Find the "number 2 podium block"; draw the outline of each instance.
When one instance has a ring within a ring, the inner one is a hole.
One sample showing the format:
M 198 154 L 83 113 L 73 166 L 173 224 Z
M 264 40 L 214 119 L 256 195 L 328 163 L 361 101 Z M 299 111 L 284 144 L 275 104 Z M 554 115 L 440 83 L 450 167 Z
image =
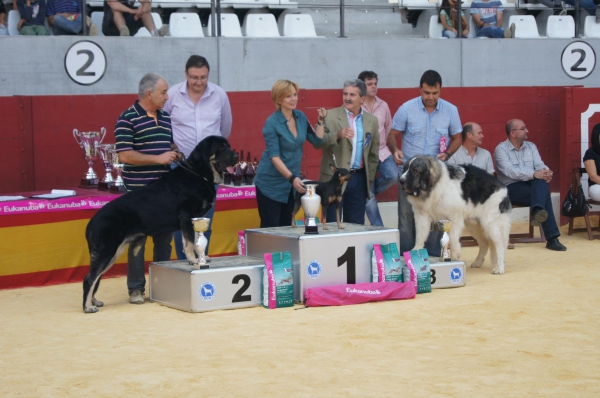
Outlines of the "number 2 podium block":
M 371 282 L 371 253 L 374 244 L 386 244 L 399 241 L 399 233 L 397 229 L 386 228 L 344 223 L 345 229 L 338 229 L 336 223 L 330 223 L 327 230 L 323 230 L 320 223 L 318 235 L 305 235 L 303 227 L 294 228 L 288 227 L 283 227 L 256 229 L 250 229 L 245 231 L 247 255 L 262 258 L 264 253 L 290 251 L 293 263 L 294 299 L 298 302 L 303 302 L 306 289 L 314 287 Z
M 197 312 L 248 307 L 262 305 L 262 280 L 264 264 L 263 258 L 256 258 L 244 256 L 231 256 L 227 257 L 212 258 L 207 269 L 196 269 L 187 261 L 152 262 L 149 266 L 149 274 L 150 300 L 174 308 L 190 312 Z

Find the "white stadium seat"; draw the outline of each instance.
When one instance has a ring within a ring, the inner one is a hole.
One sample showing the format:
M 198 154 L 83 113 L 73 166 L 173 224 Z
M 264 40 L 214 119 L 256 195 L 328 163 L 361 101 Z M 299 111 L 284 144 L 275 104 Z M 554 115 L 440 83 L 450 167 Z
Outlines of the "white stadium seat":
M 163 24 L 161 19 L 160 14 L 153 12 L 150 14 L 152 15 L 156 30 L 161 28 Z M 143 27 L 138 30 L 138 32 L 133 36 L 138 37 L 151 37 L 151 33 L 149 32 L 147 28 Z
M 266 14 L 262 13 L 252 14 L 248 13 L 245 17 L 242 29 L 244 36 L 251 37 L 280 37 L 276 20 L 273 14 Z
M 313 20 L 311 16 L 307 14 L 288 14 L 284 16 L 283 25 L 283 36 L 290 37 L 317 37 L 317 36 Z
M 437 15 L 433 15 L 430 17 L 429 32 L 429 38 L 444 38 L 442 35 L 443 30 L 443 26 L 439 21 L 439 15 L 435 14 Z
M 221 37 L 242 37 L 241 27 L 238 16 L 233 13 L 221 13 Z M 216 36 L 216 34 L 213 35 L 212 30 L 212 15 L 209 15 L 207 30 L 209 36 Z M 215 29 L 217 29 L 216 24 L 215 25 Z
M 20 34 L 18 28 L 18 24 L 21 19 L 19 11 L 15 10 L 11 10 L 8 12 L 7 23 L 7 28 L 10 36 L 16 36 Z
M 548 38 L 573 38 L 575 35 L 575 25 L 573 17 L 568 15 L 564 16 L 553 15 L 548 17 L 546 29 L 547 34 Z
M 535 18 L 531 15 L 511 15 L 508 24 L 509 28 L 514 22 L 516 28 L 515 33 L 515 38 L 540 38 Z
M 596 17 L 594 16 L 588 16 L 585 18 L 584 27 L 584 36 L 590 38 L 600 38 L 600 24 L 596 22 Z
M 169 23 L 170 36 L 175 37 L 204 37 L 204 34 L 202 30 L 202 26 L 198 14 L 194 13 L 171 13 Z
M 101 12 L 95 11 L 91 13 L 91 18 L 93 23 L 97 26 L 98 30 L 98 36 L 104 36 L 103 32 L 102 31 L 102 25 L 104 14 L 104 12 Z

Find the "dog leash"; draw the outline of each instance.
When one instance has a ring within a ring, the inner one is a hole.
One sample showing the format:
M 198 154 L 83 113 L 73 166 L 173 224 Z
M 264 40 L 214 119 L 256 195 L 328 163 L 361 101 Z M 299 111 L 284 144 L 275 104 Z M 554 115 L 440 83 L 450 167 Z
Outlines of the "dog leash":
M 185 160 L 179 162 L 175 161 L 174 163 L 176 164 L 183 169 L 197 176 L 202 178 L 206 181 L 208 182 L 208 180 L 207 178 L 200 175 L 191 169 L 191 167 L 187 161 L 187 160 L 183 159 Z

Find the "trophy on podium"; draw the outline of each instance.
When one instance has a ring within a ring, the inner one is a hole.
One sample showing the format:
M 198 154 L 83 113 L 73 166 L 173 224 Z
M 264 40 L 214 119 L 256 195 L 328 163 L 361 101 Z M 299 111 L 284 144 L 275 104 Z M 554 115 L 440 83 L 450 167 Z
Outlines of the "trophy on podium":
M 205 251 L 207 247 L 208 241 L 203 233 L 207 231 L 209 227 L 211 219 L 203 217 L 197 218 L 192 218 L 193 228 L 197 235 L 194 246 L 196 250 L 198 257 L 198 261 L 194 268 L 198 269 L 202 268 L 208 264 Z
M 116 153 L 116 149 L 114 144 L 110 150 L 111 152 L 111 157 L 113 161 L 112 167 L 114 168 L 117 174 L 117 178 L 110 187 L 110 192 L 115 193 L 126 193 L 126 188 L 124 182 L 122 178 L 122 172 L 124 164 L 120 163 L 118 154 Z
M 104 138 L 106 133 L 106 128 L 102 127 L 100 132 L 80 132 L 76 129 L 73 130 L 73 135 L 76 141 L 83 150 L 84 152 L 84 158 L 88 163 L 88 171 L 85 177 L 81 179 L 79 187 L 88 189 L 91 188 L 96 188 L 98 185 L 98 178 L 93 169 L 93 163 L 97 157 L 97 148 Z
M 318 214 L 321 203 L 321 198 L 316 192 L 317 184 L 305 184 L 306 192 L 302 197 L 301 200 L 302 207 L 305 215 L 305 234 L 318 234 L 318 227 L 316 223 L 316 218 Z
M 98 184 L 98 190 L 105 191 L 109 190 L 114 181 L 112 174 L 115 152 L 115 144 L 100 144 L 97 149 L 102 161 L 106 173 L 103 179 Z
M 437 225 L 438 229 L 444 233 L 441 239 L 441 244 L 442 248 L 440 256 L 440 261 L 444 262 L 448 262 L 452 261 L 450 253 L 449 243 L 450 239 L 448 233 L 452 226 L 452 222 L 449 220 L 438 220 Z

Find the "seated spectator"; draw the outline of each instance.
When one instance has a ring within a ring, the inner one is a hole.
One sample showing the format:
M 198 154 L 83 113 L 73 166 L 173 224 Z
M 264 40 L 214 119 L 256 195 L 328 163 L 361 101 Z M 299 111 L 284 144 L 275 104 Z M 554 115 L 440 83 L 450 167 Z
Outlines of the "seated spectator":
M 82 0 L 73 0 L 69 1 L 59 0 L 47 0 L 47 7 L 46 14 L 49 26 L 54 28 L 54 35 L 77 35 L 81 33 L 83 29 L 82 22 Z M 93 24 L 90 17 L 86 15 L 86 21 L 89 36 L 98 36 L 98 30 L 97 25 Z
M 17 4 L 21 19 L 19 22 L 17 27 L 21 35 L 50 35 L 44 24 L 46 15 L 46 5 L 45 0 L 18 0 Z
M 454 38 L 458 37 L 457 0 L 443 0 L 441 6 L 439 19 L 444 29 L 442 33 L 444 37 L 450 38 Z M 468 37 L 469 29 L 469 25 L 463 11 L 461 10 L 462 33 L 461 37 L 464 38 Z
M 579 0 L 580 9 L 584 9 L 590 16 L 596 15 L 596 23 L 600 23 L 600 13 L 597 12 L 597 10 L 600 5 L 600 0 Z M 564 0 L 563 5 L 563 10 L 564 8 L 564 3 L 568 4 L 575 7 L 575 0 Z M 566 9 L 563 13 L 566 14 Z
M 600 201 L 600 128 L 600 124 L 596 124 L 593 129 L 591 140 L 592 147 L 586 151 L 583 159 L 585 168 L 589 177 L 588 184 L 588 193 L 590 198 L 596 201 Z
M 501 38 L 514 38 L 515 30 L 515 24 L 511 24 L 508 30 L 502 27 L 504 9 L 500 0 L 475 0 L 471 5 L 471 10 L 470 12 L 476 26 L 476 37 Z
M 4 4 L 2 0 L 0 0 L 0 35 L 7 35 L 8 33 L 6 19 L 7 14 L 5 8 Z
M 458 165 L 465 164 L 471 164 L 485 170 L 490 174 L 494 174 L 494 168 L 491 153 L 485 149 L 478 147 L 482 144 L 483 136 L 482 128 L 479 124 L 472 122 L 468 122 L 463 126 L 462 135 L 462 144 L 458 149 L 447 161 L 448 164 L 454 164 Z
M 104 16 L 102 26 L 102 30 L 105 36 L 134 36 L 141 27 L 146 27 L 153 37 L 164 36 L 168 33 L 168 25 L 163 25 L 160 29 L 156 29 L 151 13 L 151 2 L 148 0 L 140 0 L 141 7 L 137 8 L 134 7 L 135 0 L 121 0 L 109 1 L 105 0 L 103 5 L 104 11 Z

